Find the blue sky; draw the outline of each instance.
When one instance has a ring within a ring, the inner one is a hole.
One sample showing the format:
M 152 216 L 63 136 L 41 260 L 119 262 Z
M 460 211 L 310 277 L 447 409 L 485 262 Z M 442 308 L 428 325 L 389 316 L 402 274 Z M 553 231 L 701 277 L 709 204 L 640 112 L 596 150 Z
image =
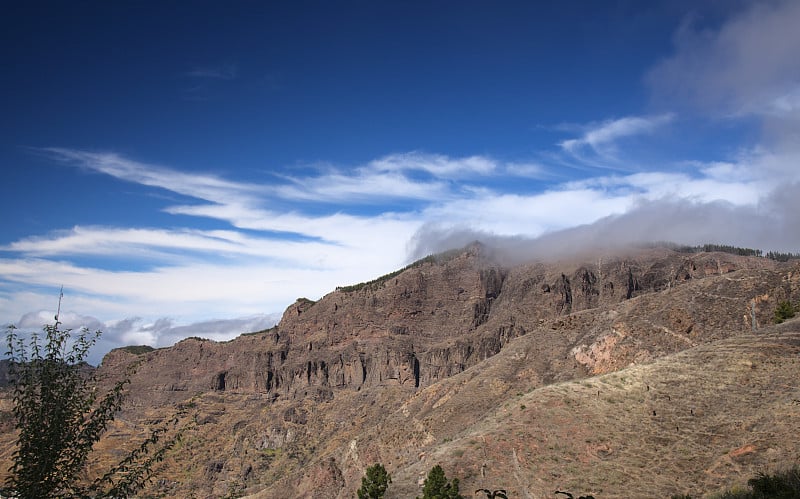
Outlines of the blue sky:
M 297 297 L 319 298 L 337 286 L 373 279 L 427 253 L 478 238 L 502 242 L 538 241 L 541 253 L 659 239 L 691 244 L 713 242 L 787 251 L 800 251 L 800 166 L 800 64 L 795 52 L 800 44 L 800 4 L 790 1 L 342 2 L 11 2 L 0 7 L 0 178 L 5 187 L 0 232 L 0 322 L 36 329 L 53 317 L 60 286 L 65 286 L 62 319 L 71 327 L 87 326 L 105 332 L 94 359 L 115 345 L 144 343 L 162 347 L 191 334 L 221 340 L 267 326 Z

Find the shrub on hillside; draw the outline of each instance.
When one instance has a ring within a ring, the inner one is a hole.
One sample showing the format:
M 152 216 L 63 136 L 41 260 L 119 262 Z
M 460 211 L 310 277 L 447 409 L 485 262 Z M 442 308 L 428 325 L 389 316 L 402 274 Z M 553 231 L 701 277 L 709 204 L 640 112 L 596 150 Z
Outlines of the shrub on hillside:
M 785 300 L 778 303 L 778 304 L 775 310 L 773 319 L 776 324 L 779 324 L 795 316 L 796 310 L 794 306 L 789 301 Z

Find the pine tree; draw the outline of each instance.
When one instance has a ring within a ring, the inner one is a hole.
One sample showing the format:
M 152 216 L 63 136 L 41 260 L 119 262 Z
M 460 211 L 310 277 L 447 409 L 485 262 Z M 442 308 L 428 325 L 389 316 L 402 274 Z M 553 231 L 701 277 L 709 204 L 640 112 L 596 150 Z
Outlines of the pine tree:
M 391 477 L 382 464 L 379 463 L 367 468 L 365 475 L 362 479 L 361 486 L 357 493 L 359 499 L 379 499 L 383 498 L 388 486 L 391 482 Z
M 435 465 L 430 471 L 423 485 L 423 495 L 421 499 L 463 499 L 463 496 L 459 494 L 459 481 L 456 477 L 451 481 L 449 481 L 440 465 Z

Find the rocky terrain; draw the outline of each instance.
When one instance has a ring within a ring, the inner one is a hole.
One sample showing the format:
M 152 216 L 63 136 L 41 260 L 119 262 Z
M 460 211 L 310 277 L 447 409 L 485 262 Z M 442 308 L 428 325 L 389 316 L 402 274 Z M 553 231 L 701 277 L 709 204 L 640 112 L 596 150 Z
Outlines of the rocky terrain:
M 432 465 L 441 464 L 449 476 L 459 477 L 466 496 L 479 487 L 508 489 L 511 497 L 553 497 L 556 489 L 603 497 L 668 497 L 679 492 L 699 495 L 743 483 L 757 471 L 797 463 L 800 441 L 792 430 L 800 413 L 799 363 L 800 323 L 770 324 L 778 301 L 800 302 L 800 265 L 721 253 L 679 253 L 664 249 L 639 250 L 572 261 L 503 266 L 493 259 L 490 250 L 477 243 L 463 250 L 429 258 L 375 281 L 337 289 L 316 302 L 298 298 L 275 328 L 220 343 L 194 338 L 160 350 L 120 349 L 107 354 L 99 371 L 110 379 L 120 376 L 131 363 L 140 363 L 130 386 L 128 405 L 98 446 L 99 464 L 116 456 L 137 437 L 184 406 L 196 420 L 165 462 L 158 479 L 144 495 L 182 497 L 354 497 L 366 467 L 380 461 L 393 476 L 388 497 L 413 497 L 421 492 L 421 481 Z M 12 434 L 6 418 L 0 458 L 9 458 Z

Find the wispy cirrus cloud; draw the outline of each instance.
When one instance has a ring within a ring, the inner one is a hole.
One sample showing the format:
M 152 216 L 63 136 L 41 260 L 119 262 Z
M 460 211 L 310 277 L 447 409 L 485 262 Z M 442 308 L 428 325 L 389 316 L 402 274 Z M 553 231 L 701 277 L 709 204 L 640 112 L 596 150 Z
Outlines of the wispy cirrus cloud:
M 302 261 L 329 245 L 317 240 L 291 240 L 266 237 L 257 237 L 241 231 L 231 230 L 203 230 L 187 228 L 166 229 L 162 228 L 125 228 L 101 226 L 77 226 L 67 230 L 61 230 L 48 234 L 21 239 L 0 247 L 2 251 L 16 252 L 37 258 L 57 256 L 95 256 L 114 257 L 123 253 L 126 259 L 136 258 L 149 261 L 151 266 L 212 259 L 219 261 L 227 259 L 256 258 L 264 261 L 272 259 L 285 263 Z
M 183 73 L 184 78 L 189 85 L 183 89 L 183 98 L 192 101 L 206 101 L 212 98 L 216 92 L 226 88 L 233 82 L 240 78 L 239 69 L 238 64 L 228 63 L 223 64 L 196 66 Z
M 184 206 L 168 207 L 166 211 L 177 214 L 217 214 L 251 212 L 249 217 L 235 216 L 240 220 L 250 220 L 245 226 L 252 227 L 254 218 L 274 218 L 274 213 L 259 210 L 271 195 L 289 201 L 312 201 L 324 203 L 383 203 L 387 198 L 421 200 L 457 197 L 457 190 L 473 181 L 478 182 L 493 174 L 530 177 L 545 177 L 545 166 L 531 163 L 503 163 L 486 156 L 453 157 L 416 152 L 389 155 L 349 169 L 327 167 L 319 174 L 300 177 L 284 175 L 269 184 L 234 182 L 209 173 L 197 173 L 189 174 L 167 167 L 139 162 L 112 152 L 97 152 L 54 147 L 38 149 L 56 160 L 70 163 L 86 169 L 138 184 L 165 189 L 185 196 L 208 201 L 216 206 Z M 225 219 L 232 220 L 233 216 L 226 214 Z
M 196 67 L 186 72 L 186 75 L 190 77 L 200 79 L 223 80 L 232 80 L 237 78 L 239 73 L 237 64 L 227 63 L 229 64 L 202 66 Z
M 111 176 L 126 181 L 151 187 L 157 187 L 190 197 L 212 201 L 221 201 L 234 199 L 248 201 L 256 199 L 267 191 L 265 187 L 246 183 L 226 180 L 216 175 L 205 173 L 188 173 L 172 168 L 135 161 L 113 152 L 97 152 L 65 148 L 52 147 L 37 149 L 56 160 L 72 164 L 81 168 Z
M 302 235 L 304 247 L 320 246 L 317 250 L 334 246 L 351 247 L 375 247 L 368 241 L 377 235 L 410 234 L 425 220 L 489 227 L 498 232 L 510 233 L 523 227 L 528 234 L 557 229 L 569 224 L 588 223 L 610 214 L 622 212 L 630 207 L 633 199 L 683 198 L 706 202 L 722 199 L 737 204 L 754 204 L 769 186 L 748 176 L 731 177 L 731 172 L 753 168 L 752 163 L 695 163 L 689 166 L 694 173 L 642 172 L 619 176 L 602 176 L 566 182 L 515 194 L 469 181 L 489 174 L 511 178 L 518 173 L 514 164 L 506 165 L 487 158 L 450 158 L 440 155 L 428 156 L 415 153 L 383 157 L 349 171 L 332 169 L 322 174 L 287 179 L 284 184 L 259 185 L 251 182 L 239 183 L 203 173 L 189 174 L 140 163 L 112 154 L 48 149 L 84 166 L 122 179 L 172 191 L 207 202 L 166 206 L 163 210 L 168 213 L 222 220 L 235 228 L 267 232 L 262 238 L 246 238 L 233 231 L 204 232 L 186 231 L 164 234 L 158 231 L 138 230 L 111 231 L 91 237 L 92 231 L 82 228 L 48 243 L 40 240 L 18 241 L 13 248 L 43 251 L 53 246 L 65 251 L 80 242 L 90 251 L 103 251 L 124 244 L 152 248 L 159 243 L 185 248 L 192 246 L 223 254 L 270 254 L 260 239 L 277 241 L 276 246 L 283 245 L 286 238 L 280 233 Z M 345 213 L 346 209 L 370 199 L 384 201 L 393 195 L 416 201 L 404 211 L 360 216 Z M 586 134 L 586 140 L 598 144 L 654 126 L 653 120 L 618 123 L 604 126 Z M 329 209 L 310 215 L 270 205 L 274 196 L 293 201 L 310 201 L 333 205 Z M 439 176 L 422 179 L 406 177 L 405 171 L 426 171 Z M 461 181 L 446 179 L 457 175 L 464 177 Z M 100 242 L 105 237 L 116 242 L 112 244 Z
M 369 162 L 365 165 L 346 170 L 331 168 L 317 176 L 297 178 L 287 176 L 288 184 L 277 187 L 277 195 L 289 199 L 315 201 L 329 203 L 346 201 L 350 202 L 383 203 L 388 199 L 424 200 L 450 198 L 457 196 L 453 191 L 458 189 L 454 182 L 466 182 L 484 177 L 498 171 L 502 167 L 496 160 L 483 156 L 453 158 L 442 155 L 411 152 L 403 154 L 392 154 Z
M 623 139 L 639 135 L 649 134 L 672 121 L 676 117 L 671 112 L 654 116 L 630 116 L 588 125 L 582 136 L 577 138 L 564 140 L 558 144 L 565 152 L 583 159 L 587 153 L 598 156 L 607 160 L 616 159 L 618 148 L 617 142 Z
M 328 203 L 339 203 L 343 202 L 377 204 L 392 199 L 412 199 L 421 200 L 447 195 L 449 189 L 446 183 L 439 181 L 427 181 L 413 180 L 398 172 L 377 172 L 370 170 L 362 170 L 354 174 L 335 171 L 320 176 L 299 178 L 295 177 L 286 177 L 289 183 L 276 187 L 276 194 L 285 199 L 313 201 Z

